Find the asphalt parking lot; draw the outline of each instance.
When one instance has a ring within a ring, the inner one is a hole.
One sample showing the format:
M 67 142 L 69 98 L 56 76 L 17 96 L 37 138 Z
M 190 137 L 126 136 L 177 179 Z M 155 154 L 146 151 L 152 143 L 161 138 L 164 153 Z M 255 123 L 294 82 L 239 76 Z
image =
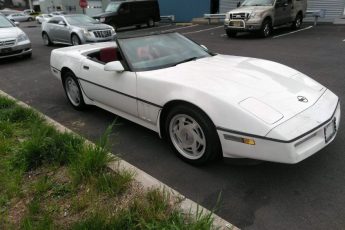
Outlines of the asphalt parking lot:
M 216 213 L 241 229 L 345 229 L 345 131 L 344 118 L 341 124 L 337 138 L 328 147 L 297 165 L 288 165 L 272 163 L 231 160 L 215 163 L 205 167 L 194 167 L 183 162 L 175 156 L 166 143 L 153 132 L 98 108 L 91 108 L 85 112 L 74 111 L 65 98 L 61 83 L 52 76 L 49 67 L 50 50 L 60 47 L 44 47 L 40 35 L 40 28 L 34 23 L 22 23 L 21 26 L 31 39 L 33 47 L 33 57 L 29 59 L 14 59 L 0 61 L 0 89 L 25 102 L 88 139 L 96 141 L 110 123 L 116 119 L 117 124 L 114 133 L 111 137 L 113 144 L 113 152 L 119 154 L 126 160 L 197 202 L 208 208 L 213 208 L 220 193 L 222 198 L 221 207 Z M 227 38 L 222 27 L 218 25 L 164 25 L 154 28 L 132 29 L 120 30 L 118 34 L 127 35 L 160 31 L 174 31 L 179 32 L 204 45 L 214 52 L 232 55 L 257 57 L 276 61 L 292 67 L 306 74 L 326 86 L 340 97 L 342 109 L 345 107 L 345 26 L 321 24 L 315 27 L 304 25 L 304 29 L 295 33 L 286 28 L 278 29 L 271 38 L 261 39 L 255 35 L 243 33 L 236 38 Z

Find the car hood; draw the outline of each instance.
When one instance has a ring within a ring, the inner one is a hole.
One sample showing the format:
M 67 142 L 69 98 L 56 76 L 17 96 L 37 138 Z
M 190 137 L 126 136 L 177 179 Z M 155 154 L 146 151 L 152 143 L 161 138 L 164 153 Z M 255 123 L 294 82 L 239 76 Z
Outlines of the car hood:
M 257 12 L 257 13 L 265 11 L 270 9 L 274 7 L 272 6 L 242 6 L 244 7 L 237 8 L 233 10 L 232 10 L 228 13 L 248 13 Z
M 23 33 L 19 28 L 15 27 L 11 27 L 9 28 L 0 28 L 0 39 L 12 38 L 16 38 L 20 33 Z
M 98 30 L 111 29 L 111 26 L 105 24 L 101 24 L 101 23 L 99 24 L 91 24 L 79 25 L 75 25 L 75 26 L 80 28 L 84 28 L 88 30 Z
M 253 111 L 257 111 L 259 106 L 277 114 L 278 118 L 280 113 L 285 119 L 292 117 L 311 106 L 321 97 L 325 90 L 323 86 L 305 75 L 293 69 L 281 64 L 265 60 L 252 58 L 222 55 L 217 55 L 212 57 L 204 58 L 184 63 L 174 67 L 157 70 L 138 73 L 165 81 L 174 85 L 178 84 L 191 90 L 196 90 L 225 101 L 240 106 L 245 110 Z M 309 102 L 301 102 L 297 99 L 304 96 Z

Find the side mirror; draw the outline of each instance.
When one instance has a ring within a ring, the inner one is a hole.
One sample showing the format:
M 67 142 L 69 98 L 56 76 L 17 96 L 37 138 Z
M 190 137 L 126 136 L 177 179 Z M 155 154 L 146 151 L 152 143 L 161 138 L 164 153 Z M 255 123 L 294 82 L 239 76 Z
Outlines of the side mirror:
M 19 26 L 20 23 L 15 21 L 14 20 L 14 24 L 17 26 Z
M 208 48 L 204 45 L 200 45 L 204 50 L 208 51 Z
M 104 68 L 105 71 L 109 71 L 124 72 L 125 69 L 124 68 L 120 61 L 112 61 L 114 62 L 110 62 L 105 65 Z
M 59 21 L 58 24 L 59 25 L 61 25 L 66 26 L 66 25 L 63 21 Z
M 241 2 L 239 1 L 237 4 L 237 8 L 241 6 Z

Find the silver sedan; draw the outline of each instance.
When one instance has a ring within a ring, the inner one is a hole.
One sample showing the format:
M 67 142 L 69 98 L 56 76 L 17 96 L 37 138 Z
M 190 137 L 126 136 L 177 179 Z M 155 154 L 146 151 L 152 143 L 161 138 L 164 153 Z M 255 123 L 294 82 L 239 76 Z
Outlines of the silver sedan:
M 80 14 L 73 15 L 61 15 L 52 17 L 49 21 L 42 23 L 42 36 L 44 44 L 48 46 L 57 43 L 77 45 L 88 43 L 97 42 L 102 42 L 115 40 L 116 33 L 113 27 L 99 22 L 95 20 L 88 16 Z

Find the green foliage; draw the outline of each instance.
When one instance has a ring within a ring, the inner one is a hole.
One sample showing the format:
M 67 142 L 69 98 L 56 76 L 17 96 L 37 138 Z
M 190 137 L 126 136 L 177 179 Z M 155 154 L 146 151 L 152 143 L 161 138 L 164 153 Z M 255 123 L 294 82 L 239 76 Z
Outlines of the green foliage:
M 43 164 L 43 163 L 63 165 L 71 161 L 71 159 L 75 157 L 82 148 L 83 144 L 83 140 L 82 139 L 71 134 L 65 133 L 60 133 L 56 131 L 53 127 L 46 125 L 41 125 L 38 123 L 32 126 L 30 138 L 22 143 L 21 148 L 19 148 L 14 158 L 13 163 L 14 166 L 24 168 L 22 169 L 26 171 L 35 169 Z
M 102 136 L 99 141 L 95 146 L 89 145 L 85 146 L 81 153 L 76 156 L 72 161 L 70 165 L 71 172 L 74 177 L 74 179 L 77 184 L 84 180 L 88 180 L 92 176 L 96 177 L 106 172 L 108 163 L 112 162 L 112 161 L 116 160 L 115 156 L 109 155 L 109 136 L 111 132 L 112 126 L 109 126 L 106 131 Z
M 114 172 L 101 174 L 96 178 L 96 182 L 95 184 L 98 191 L 103 192 L 110 194 L 115 195 L 119 194 L 125 191 L 130 185 L 133 179 L 133 173 L 126 171 L 122 171 L 118 173 L 112 173 Z

